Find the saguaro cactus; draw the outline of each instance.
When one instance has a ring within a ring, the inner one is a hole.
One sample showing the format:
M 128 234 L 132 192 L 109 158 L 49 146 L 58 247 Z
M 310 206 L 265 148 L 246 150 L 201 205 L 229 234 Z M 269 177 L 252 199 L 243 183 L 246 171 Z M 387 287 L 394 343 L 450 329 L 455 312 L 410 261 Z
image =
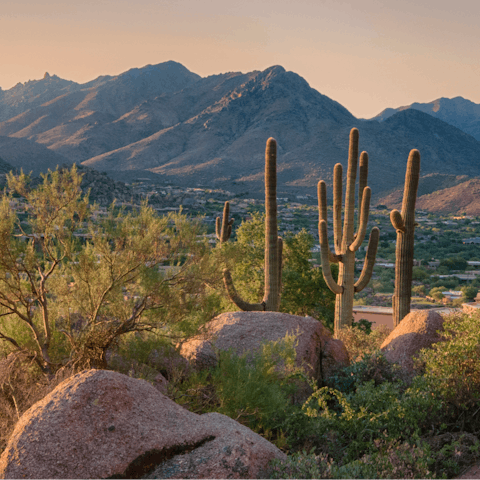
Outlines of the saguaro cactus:
M 393 306 L 393 316 L 394 326 L 397 326 L 404 317 L 410 312 L 411 294 L 412 274 L 414 254 L 415 207 L 417 194 L 420 170 L 420 154 L 418 150 L 414 149 L 409 154 L 405 179 L 404 191 L 401 214 L 398 210 L 392 210 L 390 214 L 391 223 L 397 232 L 396 249 L 395 280 L 395 290 L 392 298 Z
M 243 311 L 278 311 L 280 302 L 282 265 L 282 255 L 283 245 L 282 240 L 278 235 L 277 223 L 276 174 L 276 161 L 277 145 L 275 139 L 269 138 L 266 145 L 265 160 L 265 208 L 266 212 L 265 225 L 265 290 L 264 297 L 261 303 L 251 304 L 242 300 L 236 292 L 230 273 L 228 269 L 224 269 L 223 273 L 225 286 L 230 299 Z
M 231 235 L 232 231 L 232 226 L 234 222 L 233 218 L 229 220 L 229 210 L 230 206 L 227 200 L 224 205 L 223 218 L 217 217 L 216 220 L 216 235 L 221 244 L 227 242 Z
M 368 173 L 368 156 L 367 152 L 362 152 L 360 159 L 359 190 L 359 205 L 360 213 L 357 232 L 354 236 L 355 191 L 358 157 L 358 142 L 359 134 L 357 129 L 353 128 L 350 133 L 350 137 L 343 233 L 341 224 L 342 218 L 342 165 L 338 163 L 334 168 L 333 195 L 333 222 L 335 254 L 330 251 L 327 232 L 327 210 L 326 185 L 324 181 L 318 182 L 319 233 L 323 276 L 330 290 L 336 294 L 335 315 L 335 335 L 343 327 L 351 325 L 353 318 L 353 303 L 354 293 L 359 292 L 367 285 L 371 277 L 375 260 L 379 236 L 379 230 L 376 226 L 371 231 L 363 269 L 358 280 L 354 281 L 355 261 L 355 253 L 361 245 L 365 237 L 367 227 L 371 194 L 370 188 L 366 186 Z M 339 263 L 338 281 L 333 280 L 330 262 Z

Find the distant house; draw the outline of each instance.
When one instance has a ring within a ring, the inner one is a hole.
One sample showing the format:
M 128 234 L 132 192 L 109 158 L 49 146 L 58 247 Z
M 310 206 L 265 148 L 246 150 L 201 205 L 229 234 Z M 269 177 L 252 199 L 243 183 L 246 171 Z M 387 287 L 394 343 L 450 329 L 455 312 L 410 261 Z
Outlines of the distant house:
M 462 243 L 465 244 L 480 244 L 480 237 L 472 237 L 474 238 L 464 239 L 463 238 Z

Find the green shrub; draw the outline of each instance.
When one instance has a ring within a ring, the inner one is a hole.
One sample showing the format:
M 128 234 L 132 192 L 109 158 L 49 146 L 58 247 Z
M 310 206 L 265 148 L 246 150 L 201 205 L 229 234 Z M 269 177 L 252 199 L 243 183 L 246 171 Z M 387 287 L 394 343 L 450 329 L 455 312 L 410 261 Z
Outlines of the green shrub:
M 385 382 L 376 386 L 373 380 L 366 383 L 357 385 L 355 391 L 347 395 L 337 390 L 326 387 L 316 390 L 302 407 L 304 413 L 314 421 L 318 436 L 326 447 L 326 452 L 336 460 L 353 461 L 365 454 L 375 453 L 374 441 L 379 439 L 391 441 L 410 441 L 419 437 L 431 428 L 433 418 L 439 414 L 441 407 L 441 402 L 427 392 L 416 388 L 405 389 L 402 383 Z
M 271 468 L 268 474 L 268 478 L 299 478 L 312 479 L 317 478 L 328 479 L 335 478 L 339 479 L 364 478 L 397 479 L 435 478 L 428 465 L 434 462 L 428 455 L 428 449 L 404 442 L 376 440 L 373 444 L 376 450 L 373 454 L 364 455 L 358 459 L 343 465 L 335 462 L 325 454 L 315 455 L 315 453 L 298 452 L 288 457 L 286 461 L 275 460 L 271 462 Z
M 317 479 L 332 478 L 331 473 L 333 462 L 329 457 L 324 454 L 316 455 L 312 452 L 308 454 L 304 451 L 289 455 L 285 461 L 281 461 L 276 459 L 271 462 L 270 468 L 267 472 L 267 478 L 278 479 L 288 479 L 292 478 L 311 479 Z
M 462 425 L 472 431 L 478 428 L 480 421 L 473 413 L 480 405 L 480 314 L 456 314 L 445 317 L 443 335 L 446 341 L 434 344 L 431 349 L 423 350 L 419 356 L 419 361 L 424 363 L 424 375 L 421 380 L 418 376 L 414 381 L 424 383 L 424 388 L 443 399 L 447 403 L 446 407 L 450 406 L 450 412 L 456 415 L 463 415 Z
M 382 352 L 377 351 L 371 354 L 364 354 L 362 359 L 338 371 L 326 381 L 326 385 L 330 387 L 338 390 L 343 393 L 351 393 L 358 387 L 365 382 L 374 381 L 375 385 L 379 385 L 385 382 L 397 382 L 397 377 L 398 367 L 388 362 Z
M 217 411 L 240 421 L 253 429 L 278 429 L 282 420 L 286 415 L 292 398 L 298 387 L 298 381 L 306 380 L 302 371 L 295 366 L 296 352 L 295 347 L 296 337 L 288 334 L 284 339 L 265 343 L 260 352 L 252 354 L 235 355 L 232 351 L 224 352 L 218 352 L 218 366 L 212 373 L 212 379 L 219 401 L 219 406 Z

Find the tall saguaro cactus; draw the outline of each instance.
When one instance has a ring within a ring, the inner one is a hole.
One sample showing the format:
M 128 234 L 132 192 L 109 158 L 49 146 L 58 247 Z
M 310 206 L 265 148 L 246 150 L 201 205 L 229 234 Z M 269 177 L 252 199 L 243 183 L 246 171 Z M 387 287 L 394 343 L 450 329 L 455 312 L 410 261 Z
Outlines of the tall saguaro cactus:
M 371 231 L 363 269 L 358 280 L 354 281 L 355 263 L 355 253 L 361 245 L 365 237 L 368 221 L 371 191 L 367 185 L 368 167 L 368 156 L 367 152 L 362 152 L 360 159 L 359 178 L 359 204 L 360 214 L 358 224 L 358 231 L 354 235 L 355 192 L 358 158 L 358 144 L 359 134 L 357 129 L 353 128 L 350 133 L 349 152 L 343 228 L 342 232 L 342 166 L 339 162 L 334 168 L 333 195 L 333 223 L 335 254 L 330 251 L 327 230 L 327 210 L 326 185 L 324 181 L 318 182 L 319 228 L 323 276 L 330 290 L 336 294 L 335 315 L 335 335 L 343 327 L 351 325 L 353 318 L 353 303 L 354 293 L 362 291 L 371 279 L 379 238 L 379 230 L 376 226 Z M 330 262 L 339 263 L 338 281 L 333 280 Z
M 404 191 L 401 214 L 398 210 L 392 210 L 390 214 L 391 223 L 397 231 L 396 250 L 395 279 L 395 290 L 392 298 L 393 306 L 393 316 L 394 326 L 397 326 L 404 317 L 410 312 L 412 276 L 414 253 L 415 208 L 418 186 L 420 171 L 420 154 L 418 150 L 412 149 L 409 155 L 405 179 Z
M 231 235 L 232 231 L 232 226 L 234 222 L 233 218 L 229 220 L 229 213 L 230 205 L 227 200 L 224 205 L 223 218 L 217 217 L 216 220 L 216 235 L 221 244 L 227 242 Z
M 223 273 L 224 277 L 224 282 L 230 299 L 243 311 L 278 311 L 280 303 L 282 264 L 282 255 L 283 245 L 282 240 L 278 235 L 277 223 L 276 170 L 277 145 L 275 139 L 269 138 L 266 145 L 265 160 L 265 208 L 266 212 L 265 225 L 265 288 L 264 297 L 261 303 L 251 304 L 242 300 L 236 292 L 230 273 L 228 269 L 224 269 Z

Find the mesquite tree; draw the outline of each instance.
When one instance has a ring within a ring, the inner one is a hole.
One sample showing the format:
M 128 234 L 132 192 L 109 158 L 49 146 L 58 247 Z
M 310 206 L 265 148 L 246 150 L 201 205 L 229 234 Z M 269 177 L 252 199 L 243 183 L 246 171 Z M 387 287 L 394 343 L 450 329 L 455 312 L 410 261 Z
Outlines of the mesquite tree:
M 326 185 L 324 181 L 318 182 L 319 227 L 322 267 L 324 278 L 329 288 L 336 294 L 335 315 L 335 335 L 342 328 L 352 324 L 353 316 L 353 303 L 354 293 L 362 291 L 370 280 L 374 266 L 379 236 L 379 230 L 376 226 L 371 230 L 364 266 L 359 279 L 355 282 L 354 278 L 355 268 L 355 253 L 361 245 L 365 237 L 368 220 L 371 192 L 367 185 L 368 167 L 368 156 L 367 152 L 362 152 L 360 159 L 359 188 L 359 202 L 360 214 L 358 224 L 358 231 L 354 235 L 355 199 L 355 189 L 358 159 L 358 142 L 359 134 L 357 129 L 353 128 L 350 133 L 350 137 L 344 219 L 342 232 L 341 218 L 342 214 L 342 165 L 338 163 L 334 168 L 333 197 L 333 220 L 335 255 L 331 251 L 328 243 Z M 339 263 L 338 281 L 334 280 L 331 270 L 330 262 Z
M 393 308 L 393 316 L 394 326 L 397 326 L 404 317 L 410 312 L 412 276 L 414 253 L 415 208 L 418 186 L 420 171 L 420 155 L 419 151 L 414 149 L 410 152 L 408 160 L 405 181 L 402 209 L 401 213 L 397 210 L 393 210 L 390 214 L 391 223 L 397 231 L 396 250 L 395 281 L 395 290 L 392 298 Z
M 230 300 L 238 306 L 242 311 L 279 311 L 281 288 L 282 260 L 282 250 L 283 246 L 282 239 L 278 237 L 277 216 L 276 182 L 277 182 L 276 167 L 277 145 L 275 139 L 269 138 L 266 145 L 265 162 L 265 208 L 266 212 L 265 223 L 265 289 L 263 301 L 255 304 L 251 304 L 242 300 L 237 293 L 233 283 L 231 275 L 228 269 L 224 269 L 223 273 L 225 286 Z

